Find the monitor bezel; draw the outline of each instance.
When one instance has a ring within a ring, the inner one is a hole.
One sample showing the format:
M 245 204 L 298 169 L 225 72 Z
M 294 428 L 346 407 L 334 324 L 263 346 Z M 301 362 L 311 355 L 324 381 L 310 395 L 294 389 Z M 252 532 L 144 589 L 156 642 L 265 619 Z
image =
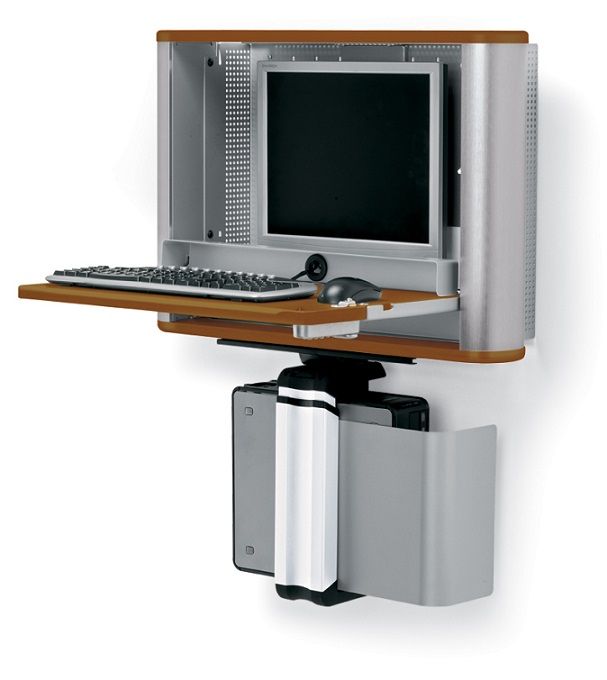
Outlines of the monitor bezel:
M 444 65 L 437 63 L 401 62 L 293 62 L 259 61 L 257 76 L 257 142 L 258 155 L 257 164 L 257 245 L 307 250 L 408 258 L 438 258 L 442 256 L 443 236 L 443 127 L 444 123 L 443 78 Z M 429 243 L 337 238 L 268 233 L 267 108 L 267 76 L 269 72 L 352 73 L 365 74 L 370 73 L 425 74 L 429 76 L 430 105 L 429 148 Z

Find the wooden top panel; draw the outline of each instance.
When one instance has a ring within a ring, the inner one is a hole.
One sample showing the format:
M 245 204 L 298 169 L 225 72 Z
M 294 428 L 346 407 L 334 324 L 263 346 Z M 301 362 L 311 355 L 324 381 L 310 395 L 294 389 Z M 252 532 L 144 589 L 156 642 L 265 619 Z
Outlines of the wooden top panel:
M 288 325 L 298 324 L 303 325 L 365 320 L 367 315 L 366 305 L 338 308 L 318 303 L 314 297 L 276 302 L 257 303 L 173 295 L 90 288 L 45 283 L 19 286 L 19 298 L 144 310 L 209 318 L 215 318 Z M 385 289 L 380 301 L 367 303 L 370 305 L 381 305 L 388 310 L 395 303 L 418 302 L 442 298 L 433 293 Z
M 212 319 L 192 319 L 173 322 L 158 322 L 159 329 L 168 332 L 241 341 L 281 345 L 296 347 L 304 353 L 315 348 L 359 353 L 363 356 L 368 355 L 388 357 L 429 359 L 473 363 L 501 363 L 517 361 L 525 356 L 525 348 L 502 351 L 468 351 L 460 350 L 456 342 L 404 338 L 399 336 L 366 334 L 360 334 L 356 339 L 332 338 L 305 340 L 295 338 L 288 327 L 255 324 Z
M 528 33 L 524 31 L 397 31 L 382 30 L 360 31 L 318 30 L 159 30 L 157 34 L 157 42 L 230 42 L 263 43 L 379 43 L 414 44 L 422 43 L 437 44 L 488 43 L 529 43 Z

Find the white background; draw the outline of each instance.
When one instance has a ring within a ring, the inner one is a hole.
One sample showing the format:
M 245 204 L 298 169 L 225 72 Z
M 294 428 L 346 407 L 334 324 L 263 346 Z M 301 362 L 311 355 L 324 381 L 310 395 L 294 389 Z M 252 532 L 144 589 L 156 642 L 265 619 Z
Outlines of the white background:
M 40 679 L 249 677 L 253 678 L 366 677 L 604 677 L 607 460 L 605 437 L 605 259 L 604 170 L 600 167 L 606 111 L 603 27 L 591 3 L 470 2 L 332 4 L 327 2 L 141 2 L 70 3 L 24 2 L 2 10 L 0 136 L 3 241 L 1 351 L 0 568 L 0 678 Z M 330 610 L 277 598 L 271 579 L 237 572 L 231 564 L 230 392 L 238 384 L 275 377 L 294 356 L 217 347 L 214 341 L 160 333 L 151 313 L 16 300 L 17 284 L 37 282 L 56 267 L 89 264 L 147 264 L 155 261 L 155 30 L 162 28 L 241 28 L 525 29 L 540 46 L 540 122 L 537 335 L 524 361 L 498 367 L 422 361 L 415 367 L 393 366 L 375 389 L 427 396 L 437 429 L 496 423 L 499 429 L 495 592 L 492 597 L 449 608 L 422 608 L 368 597 Z

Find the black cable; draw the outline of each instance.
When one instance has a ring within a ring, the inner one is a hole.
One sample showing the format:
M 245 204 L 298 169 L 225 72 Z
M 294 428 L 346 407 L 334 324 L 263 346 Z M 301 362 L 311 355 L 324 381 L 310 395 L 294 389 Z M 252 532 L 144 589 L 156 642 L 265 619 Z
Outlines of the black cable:
M 302 270 L 301 272 L 292 277 L 290 279 L 294 281 L 307 274 L 307 270 Z

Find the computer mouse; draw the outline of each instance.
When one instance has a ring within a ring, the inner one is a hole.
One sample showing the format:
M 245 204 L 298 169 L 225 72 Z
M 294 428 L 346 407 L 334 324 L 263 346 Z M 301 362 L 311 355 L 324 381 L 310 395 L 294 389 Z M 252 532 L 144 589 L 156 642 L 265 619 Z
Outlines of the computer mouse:
M 357 303 L 372 301 L 380 299 L 382 293 L 381 288 L 365 280 L 351 277 L 338 277 L 327 282 L 318 297 L 318 302 L 326 304 L 336 305 L 341 302 L 345 302 L 350 299 Z

